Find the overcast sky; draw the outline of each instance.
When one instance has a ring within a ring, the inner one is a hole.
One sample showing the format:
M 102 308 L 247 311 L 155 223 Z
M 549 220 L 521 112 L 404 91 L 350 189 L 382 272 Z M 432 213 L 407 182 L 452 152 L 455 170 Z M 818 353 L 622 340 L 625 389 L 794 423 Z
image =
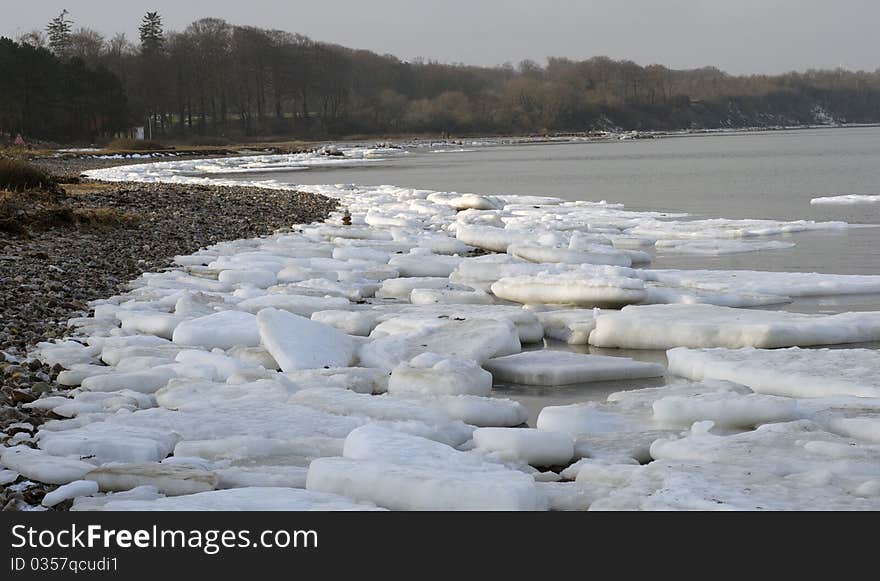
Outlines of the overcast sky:
M 493 65 L 530 59 L 542 62 L 550 55 L 580 59 L 598 55 L 630 59 L 642 65 L 658 63 L 679 69 L 713 65 L 732 73 L 775 73 L 793 70 L 841 67 L 874 71 L 880 67 L 880 0 L 343 0 L 212 0 L 152 0 L 147 2 L 111 0 L 38 0 L 15 3 L 15 10 L 2 9 L 0 35 L 13 37 L 44 25 L 63 8 L 68 8 L 76 26 L 90 27 L 108 35 L 121 31 L 136 40 L 138 20 L 145 10 L 159 10 L 168 29 L 181 29 L 198 17 L 215 16 L 237 23 L 302 33 L 314 39 L 392 54 L 408 61 L 416 57 L 447 62 Z

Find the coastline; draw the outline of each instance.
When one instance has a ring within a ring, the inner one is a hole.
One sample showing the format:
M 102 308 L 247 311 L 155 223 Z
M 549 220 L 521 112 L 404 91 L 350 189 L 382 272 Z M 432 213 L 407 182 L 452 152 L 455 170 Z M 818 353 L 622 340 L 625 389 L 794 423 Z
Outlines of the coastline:
M 65 336 L 68 319 L 88 314 L 87 302 L 116 294 L 143 272 L 158 271 L 170 265 L 175 255 L 192 253 L 202 247 L 222 241 L 259 236 L 325 218 L 337 202 L 316 194 L 245 187 L 123 183 L 109 184 L 84 180 L 75 184 L 63 184 L 65 193 L 52 201 L 53 209 L 100 214 L 108 209 L 125 218 L 112 223 L 64 222 L 48 225 L 23 236 L 0 232 L 0 308 L 4 314 L 0 326 L 0 429 L 8 440 L 21 432 L 31 433 L 54 414 L 33 410 L 23 410 L 20 406 L 49 392 L 70 390 L 54 382 L 60 369 L 32 362 L 28 365 L 20 362 L 37 343 Z M 0 491 L 0 507 L 14 508 L 18 499 L 36 505 L 52 486 L 36 485 L 18 489 L 11 482 Z M 80 158 L 70 171 L 78 173 L 86 169 L 131 164 L 132 159 L 94 160 Z M 61 165 L 55 160 L 41 165 L 67 180 Z
M 417 199 L 426 198 L 426 202 L 417 202 L 407 210 L 409 213 L 403 217 L 397 214 L 401 209 L 402 205 L 412 203 L 410 198 L 415 192 L 390 186 L 377 188 L 372 191 L 365 190 L 362 188 L 339 186 L 304 186 L 303 189 L 313 192 L 325 194 L 329 196 L 338 197 L 340 206 L 353 211 L 356 227 L 349 232 L 352 244 L 348 244 L 336 245 L 343 249 L 339 252 L 350 258 L 362 257 L 367 255 L 372 256 L 382 253 L 384 248 L 395 245 L 377 232 L 370 233 L 366 231 L 370 228 L 375 228 L 382 229 L 390 227 L 394 227 L 405 228 L 410 227 L 414 228 L 418 225 L 423 223 L 422 214 L 421 212 L 416 213 L 416 208 L 423 210 L 426 208 L 431 209 L 436 221 L 431 223 L 435 227 L 440 223 L 448 222 L 451 216 L 455 215 L 454 210 L 471 210 L 477 212 L 480 210 L 491 210 L 493 206 L 496 210 L 503 200 L 496 200 L 491 197 L 485 197 L 474 194 L 467 194 L 460 196 L 452 196 L 451 194 L 443 192 L 436 192 L 430 193 L 422 190 Z M 401 257 L 395 257 L 394 261 L 395 267 L 399 267 L 413 270 L 404 277 L 416 277 L 420 274 L 425 276 L 429 275 L 425 269 L 446 269 L 448 262 L 455 261 L 457 265 L 462 260 L 459 258 L 453 259 L 453 258 L 434 255 L 432 252 L 416 252 L 419 257 L 415 262 L 412 257 L 405 256 Z M 494 243 L 483 235 L 491 235 L 495 230 L 490 227 L 484 233 L 476 224 L 469 227 L 465 227 L 465 232 L 457 232 L 453 240 L 457 239 L 457 242 L 455 242 L 442 238 L 442 245 L 445 253 L 452 253 L 454 250 L 459 255 L 458 247 L 465 243 L 474 245 L 478 248 L 485 248 L 488 246 L 494 252 L 499 252 L 504 255 L 500 248 L 494 248 Z M 9 487 L 7 489 L 6 495 L 3 499 L 6 504 L 11 503 L 10 508 L 18 507 L 21 510 L 29 510 L 29 508 L 35 508 L 34 505 L 39 503 L 40 496 L 52 488 L 38 484 L 34 485 L 29 485 L 24 490 L 20 484 L 15 486 Z M 30 418 L 11 418 L 9 423 L 20 424 L 17 426 L 8 426 L 7 433 L 17 432 L 22 435 L 17 439 L 13 439 L 11 443 L 23 443 L 33 445 L 36 439 L 30 436 L 37 430 L 35 424 L 42 422 L 46 418 L 53 418 L 55 417 L 47 413 L 41 415 L 39 412 Z M 158 188 L 165 189 L 173 187 L 178 187 L 186 191 L 186 197 L 191 197 L 192 191 L 199 189 L 198 186 L 180 183 L 169 187 L 168 183 L 124 182 L 120 181 L 115 183 L 87 183 L 84 187 L 98 189 L 103 188 L 114 189 L 147 187 L 148 191 L 154 188 Z M 194 266 L 194 271 L 190 272 L 189 276 L 194 278 L 191 282 L 192 286 L 189 288 L 196 288 L 213 289 L 217 284 L 202 279 L 210 279 L 214 273 L 206 271 L 199 275 L 199 271 L 208 265 L 208 255 L 202 258 L 198 256 L 189 257 L 188 261 L 178 261 L 178 264 Z M 321 230 L 322 226 L 305 226 L 300 233 L 295 233 L 291 235 L 300 243 L 317 244 L 317 240 L 321 238 L 333 237 L 335 233 L 339 233 L 331 226 L 323 226 L 325 230 Z M 535 212 L 529 209 L 538 210 L 537 202 L 551 202 L 549 198 L 540 199 L 536 198 L 521 198 L 517 197 L 516 199 L 503 199 L 505 204 L 514 204 L 514 209 L 510 211 L 524 211 L 536 218 L 540 212 Z M 51 388 L 50 381 L 54 375 L 53 371 L 57 371 L 34 364 L 34 368 L 25 370 L 19 366 L 18 373 L 25 373 L 32 372 L 32 376 L 42 380 L 48 378 L 39 389 L 46 389 L 47 384 Z M 560 484 L 558 493 L 564 497 L 565 502 L 559 503 L 556 492 L 551 493 L 549 490 L 542 491 L 551 496 L 547 498 L 556 498 L 551 505 L 557 507 L 568 506 L 567 502 L 572 499 L 568 498 L 571 489 L 576 489 L 576 483 L 567 481 Z M 314 407 L 322 409 L 331 404 L 320 399 L 311 401 L 310 397 L 318 397 L 317 395 L 309 393 L 304 393 L 297 401 L 303 400 L 304 405 L 310 409 Z M 249 250 L 248 241 L 243 240 L 244 246 L 233 247 L 234 245 L 219 250 L 220 254 L 224 256 L 228 254 L 231 259 L 234 258 L 235 252 L 242 252 L 245 257 L 249 254 Z M 156 271 L 161 269 L 161 265 L 149 265 L 141 263 L 138 267 L 138 271 L 151 272 L 160 277 L 166 276 Z M 441 243 L 440 241 L 430 234 L 422 240 L 426 248 L 433 248 L 433 245 Z M 581 209 L 588 213 L 583 217 L 589 222 L 591 219 L 587 216 L 590 212 L 601 210 L 591 206 L 586 201 Z M 335 302 L 341 302 L 339 297 L 328 299 L 324 296 L 322 300 L 327 300 L 325 305 L 322 301 L 323 308 L 331 307 L 335 308 Z M 333 409 L 332 413 L 344 416 L 350 415 L 351 410 L 346 411 L 346 408 L 337 409 L 336 404 L 332 404 Z M 242 263 L 235 259 L 230 264 L 234 266 L 230 269 L 235 272 L 236 267 L 240 269 L 249 263 L 246 258 Z M 458 298 L 478 298 L 471 294 L 479 295 L 479 291 L 473 290 L 471 291 L 460 291 L 468 294 L 467 297 L 462 296 Z M 185 440 L 194 440 L 198 441 L 201 436 L 194 432 L 186 436 Z M 259 190 L 262 192 L 261 197 L 270 194 L 278 194 L 279 190 L 270 189 L 268 190 Z M 473 212 L 461 215 L 464 220 L 455 220 L 460 224 L 468 224 L 468 218 Z M 478 426 L 483 426 L 483 422 L 489 420 L 481 419 L 469 418 L 473 420 L 467 423 L 473 423 Z M 166 401 L 162 406 L 163 409 L 169 409 L 175 412 L 175 406 Z M 210 218 L 212 213 L 204 208 L 199 208 L 200 215 L 206 215 Z M 158 178 L 148 168 L 144 168 L 150 180 Z M 522 332 L 531 337 L 529 329 L 519 329 L 517 332 L 523 340 Z M 415 238 L 406 242 L 406 245 L 414 247 L 419 245 Z M 523 303 L 523 297 L 511 296 L 507 298 L 516 302 Z M 361 396 L 345 395 L 353 399 L 345 405 L 355 405 L 355 400 Z M 641 256 L 641 253 L 634 251 L 615 251 L 618 252 L 630 252 L 631 256 L 636 257 Z M 117 176 L 113 176 L 117 179 L 125 179 L 126 172 L 124 171 Z M 70 506 L 65 503 L 57 505 L 56 509 L 64 509 Z M 354 292 L 353 288 L 344 285 L 345 289 L 340 288 L 340 293 L 343 290 Z M 373 359 L 368 367 L 377 367 L 377 360 Z M 83 421 L 92 421 L 87 418 L 88 414 L 88 410 L 84 407 L 82 412 L 87 414 Z M 536 484 L 536 489 L 555 488 Z M 698 229 L 702 226 L 697 222 L 691 222 L 690 224 Z M 701 397 L 705 396 L 708 397 L 712 395 L 711 390 L 705 394 L 696 394 Z M 432 292 L 436 295 L 440 294 L 444 291 L 431 291 L 428 288 L 428 295 Z M 516 201 L 523 202 L 530 202 L 525 205 L 516 206 Z M 236 414 L 240 413 L 242 409 L 247 409 L 247 405 L 243 408 L 237 408 L 234 413 Z M 646 278 L 641 278 L 643 285 L 646 280 L 654 280 L 649 276 Z M 572 468 L 569 472 L 568 480 L 571 480 L 571 475 L 576 468 Z M 355 303 L 356 297 L 352 294 L 348 299 Z M 72 405 L 89 405 L 84 403 L 85 399 L 80 402 L 75 403 Z M 443 210 L 444 206 L 451 206 L 453 210 Z M 187 174 L 178 176 L 183 180 L 187 179 Z M 596 316 L 594 311 L 590 313 L 591 320 Z M 473 236 L 468 237 L 468 228 L 472 231 Z M 377 270 L 373 275 L 379 277 L 381 273 Z M 494 307 L 499 310 L 506 307 L 497 305 Z M 223 187 L 214 185 L 207 188 L 221 188 Z M 729 397 L 739 398 L 740 395 L 734 394 Z M 765 281 L 772 286 L 776 284 L 771 281 Z M 22 426 L 23 423 L 28 423 L 28 429 Z M 358 239 L 366 237 L 363 244 Z M 300 236 L 305 236 L 304 241 L 296 237 Z M 398 240 L 397 245 L 404 245 L 404 243 Z M 297 481 L 299 484 L 293 488 L 299 488 L 302 483 Z M 255 185 L 260 185 L 261 182 L 251 182 Z M 824 283 L 829 281 L 819 281 L 814 284 Z M 616 208 L 610 207 L 606 210 L 612 211 Z M 338 248 L 334 248 L 334 259 Z M 97 174 L 92 174 L 96 177 L 103 172 L 97 172 Z M 168 313 L 161 315 L 168 319 Z M 373 402 L 380 406 L 378 399 Z M 246 481 L 236 481 L 233 476 L 233 481 L 241 483 Z M 475 216 L 479 214 L 474 214 L 474 218 L 478 223 L 479 221 Z M 374 413 L 381 415 L 379 411 L 374 410 Z M 230 291 L 230 288 L 225 288 L 224 292 Z M 601 342 L 592 344 L 602 346 Z M 283 421 L 281 425 L 286 425 L 289 423 Z M 210 197 L 216 197 L 216 191 Z M 464 258 L 464 260 L 475 260 L 471 258 Z M 747 305 L 737 305 L 743 307 L 755 305 Z M 371 393 L 380 393 L 374 389 Z M 358 311 L 359 309 L 353 307 L 353 311 Z M 692 437 L 697 437 L 700 435 L 696 433 Z M 871 280 L 872 285 L 878 282 Z M 452 250 L 450 244 L 456 246 Z M 837 292 L 845 292 L 843 288 Z M 271 409 L 266 409 L 267 413 L 270 413 Z M 301 474 L 301 478 L 305 478 L 305 474 Z M 448 281 L 452 282 L 451 274 Z M 218 257 L 214 257 L 209 260 L 215 260 Z M 483 307 L 479 309 L 487 309 L 490 307 Z M 528 340 L 530 341 L 534 340 L 535 336 Z M 389 403 L 386 398 L 383 403 Z M 242 491 L 242 494 L 247 494 L 247 491 Z M 234 188 L 239 188 L 239 186 L 230 186 Z M 254 291 L 259 295 L 261 291 Z M 368 248 L 359 248 L 363 245 Z M 475 267 L 479 267 L 479 264 L 474 264 Z M 229 385 L 235 384 L 235 382 L 230 382 Z M 547 477 L 552 477 L 552 474 L 548 474 Z M 781 224 L 783 231 L 785 225 Z M 377 266 L 377 268 L 389 268 L 387 267 L 381 267 Z M 61 414 L 67 413 L 59 410 Z M 86 453 L 82 452 L 84 459 Z M 510 291 L 516 291 L 512 287 Z M 505 400 L 493 400 L 496 402 Z M 48 430 L 52 426 L 46 426 Z M 612 403 L 607 405 L 613 407 Z M 743 226 L 743 223 L 736 226 Z M 761 225 L 762 229 L 766 224 Z M 327 287 L 320 287 L 325 290 Z M 308 494 L 306 491 L 301 494 Z M 827 277 L 830 281 L 832 277 Z M 379 305 L 380 310 L 383 305 Z M 652 308 L 650 307 L 640 307 L 643 308 Z M 673 307 L 664 307 L 664 309 L 669 308 Z M 152 333 L 152 330 L 146 333 Z M 227 482 L 224 487 L 230 483 Z M 172 273 L 164 273 L 169 275 Z M 478 282 L 475 280 L 470 282 Z M 842 280 L 837 282 L 845 282 Z M 579 464 L 577 468 L 581 468 Z M 565 493 L 562 489 L 566 489 Z M 506 298 L 502 296 L 499 298 Z M 235 389 L 230 387 L 231 390 Z

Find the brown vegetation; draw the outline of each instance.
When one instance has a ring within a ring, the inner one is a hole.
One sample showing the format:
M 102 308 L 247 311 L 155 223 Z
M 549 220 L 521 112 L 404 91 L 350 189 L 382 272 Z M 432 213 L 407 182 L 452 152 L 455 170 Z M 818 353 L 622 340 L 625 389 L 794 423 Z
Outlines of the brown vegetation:
M 106 228 L 129 227 L 140 221 L 136 215 L 111 207 L 82 205 L 76 194 L 72 195 L 55 185 L 54 178 L 48 188 L 37 186 L 19 190 L 0 190 L 0 233 L 20 237 L 26 237 L 35 232 L 59 228 Z M 80 194 L 93 190 L 105 189 L 105 184 L 88 184 L 72 186 L 73 191 Z M 23 165 L 37 170 L 33 167 L 18 161 L 19 167 Z
M 0 158 L 0 190 L 6 190 L 20 192 L 35 188 L 52 189 L 57 181 L 46 171 L 22 160 L 7 158 Z
M 110 142 L 105 149 L 118 152 L 135 151 L 143 152 L 144 151 L 160 151 L 174 148 L 162 144 L 156 141 L 131 139 L 127 138 L 119 138 Z

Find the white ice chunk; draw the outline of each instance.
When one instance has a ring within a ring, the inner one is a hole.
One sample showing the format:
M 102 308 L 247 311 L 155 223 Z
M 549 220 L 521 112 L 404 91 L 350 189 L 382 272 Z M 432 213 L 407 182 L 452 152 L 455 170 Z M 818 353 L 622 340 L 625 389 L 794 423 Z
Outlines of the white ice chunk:
M 432 437 L 454 445 L 459 445 L 470 438 L 473 429 L 454 419 L 438 406 L 426 405 L 427 401 L 393 397 L 389 395 L 375 396 L 367 394 L 359 394 L 348 390 L 328 388 L 316 388 L 299 391 L 291 396 L 290 403 L 309 407 L 326 413 L 369 418 L 375 420 L 397 422 L 415 420 L 433 428 Z
M 95 494 L 99 491 L 99 487 L 97 483 L 87 480 L 78 480 L 61 486 L 55 490 L 46 494 L 41 502 L 42 506 L 50 508 L 64 501 L 83 496 L 89 496 Z
M 569 344 L 583 345 L 588 343 L 589 335 L 595 327 L 595 319 L 600 311 L 593 309 L 563 309 L 535 313 L 537 317 L 543 326 L 546 338 L 563 341 Z
M 836 195 L 812 198 L 810 202 L 813 205 L 844 205 L 871 204 L 880 203 L 880 195 L 854 194 L 847 194 L 843 195 Z
M 174 330 L 173 342 L 180 345 L 227 349 L 238 346 L 254 347 L 260 345 L 260 333 L 257 327 L 256 317 L 252 314 L 239 311 L 224 311 L 183 322 Z
M 664 424 L 688 426 L 698 421 L 712 420 L 717 426 L 735 428 L 750 428 L 766 423 L 786 421 L 798 418 L 797 402 L 793 399 L 759 394 L 738 394 L 734 392 L 719 392 L 686 397 L 674 396 L 662 398 L 653 403 L 654 419 Z
M 531 262 L 544 263 L 610 265 L 628 267 L 632 266 L 632 260 L 622 251 L 615 251 L 608 249 L 599 250 L 598 246 L 591 252 L 580 250 L 571 250 L 567 248 L 521 244 L 511 244 L 507 249 L 508 253 L 514 256 Z
M 339 495 L 314 492 L 295 488 L 273 487 L 247 487 L 224 490 L 217 490 L 182 496 L 157 498 L 152 500 L 115 500 L 111 496 L 107 502 L 90 510 L 129 511 L 294 511 L 375 510 L 370 504 L 358 503 Z M 89 510 L 84 505 L 81 510 Z
M 314 312 L 333 309 L 345 310 L 352 306 L 348 299 L 340 297 L 317 297 L 292 294 L 278 294 L 270 294 L 246 299 L 237 304 L 237 308 L 244 311 L 255 314 L 264 308 L 275 308 L 283 310 L 305 317 L 311 317 Z
M 561 274 L 542 273 L 538 275 L 502 278 L 491 285 L 492 293 L 501 298 L 525 304 L 569 304 L 584 307 L 616 307 L 642 301 L 647 297 L 643 280 L 627 276 L 627 271 L 619 271 L 612 267 L 593 267 L 592 269 L 576 270 Z
M 836 315 L 810 315 L 778 311 L 748 310 L 706 305 L 652 305 L 648 306 L 629 306 L 617 313 L 604 313 L 597 318 L 596 329 L 591 333 L 590 344 L 594 346 L 636 349 L 666 349 L 679 346 L 698 348 L 705 347 L 725 347 L 729 348 L 752 347 L 770 348 L 859 342 L 880 340 L 880 312 L 843 313 Z
M 120 391 L 126 389 L 142 393 L 153 393 L 165 385 L 173 378 L 178 375 L 170 366 L 163 366 L 144 371 L 122 372 L 94 375 L 83 380 L 80 387 L 85 390 L 99 392 L 107 392 Z
M 439 326 L 409 333 L 402 333 L 372 340 L 361 347 L 359 353 L 361 364 L 365 366 L 391 370 L 400 363 L 410 360 L 420 354 L 428 352 L 474 360 L 478 363 L 484 362 L 490 358 L 519 352 L 521 348 L 519 337 L 514 325 L 508 321 L 496 321 L 475 319 L 466 321 L 451 321 Z
M 493 428 L 483 427 L 474 431 L 474 440 L 477 450 L 497 453 L 498 457 L 507 460 L 520 460 L 535 466 L 551 466 L 568 464 L 572 459 L 574 452 L 572 439 L 565 434 L 528 428 Z
M 117 318 L 121 321 L 121 325 L 122 329 L 134 333 L 141 333 L 153 335 L 167 339 L 171 339 L 174 331 L 178 324 L 183 321 L 183 317 L 175 314 L 163 313 L 152 311 L 122 311 L 117 314 Z
M 481 290 L 459 290 L 437 289 L 428 289 L 416 288 L 411 291 L 410 300 L 413 305 L 446 304 L 492 304 L 495 302 L 492 296 Z
M 449 279 L 445 277 L 414 277 L 390 279 L 384 280 L 380 288 L 375 294 L 376 298 L 389 299 L 393 298 L 403 300 L 409 300 L 411 292 L 415 289 L 428 289 L 465 290 L 472 290 L 471 288 L 463 285 L 452 283 Z
M 650 270 L 643 273 L 646 279 L 669 285 L 713 292 L 799 297 L 872 293 L 880 292 L 880 275 L 848 275 L 790 272 L 775 272 L 740 270 Z
M 102 491 L 121 491 L 128 490 L 141 486 L 153 486 L 163 494 L 171 496 L 195 494 L 215 489 L 218 477 L 212 472 L 181 465 L 154 463 L 143 463 L 141 464 L 116 464 L 99 467 L 88 473 L 84 478 L 96 482 Z
M 511 470 L 472 454 L 461 452 L 443 444 L 375 426 L 366 426 L 361 430 L 352 432 L 346 440 L 344 458 L 318 458 L 310 465 L 307 482 L 307 490 L 334 492 L 349 497 L 374 502 L 378 505 L 397 510 L 532 510 L 546 508 L 546 501 L 537 491 L 533 478 L 527 474 Z
M 81 479 L 96 466 L 77 459 L 50 455 L 43 451 L 24 446 L 16 446 L 9 448 L 4 448 L 0 457 L 0 464 L 32 480 L 49 484 L 65 484 Z
M 677 348 L 668 351 L 669 373 L 695 380 L 716 379 L 731 381 L 745 385 L 758 393 L 801 398 L 809 398 L 847 395 L 870 398 L 880 398 L 880 352 L 868 349 L 802 349 L 796 348 L 772 350 L 752 349 L 695 349 Z
M 388 264 L 399 272 L 401 277 L 446 277 L 454 271 L 462 259 L 456 256 L 437 255 L 428 253 L 415 252 L 405 255 L 395 255 L 389 260 Z
M 629 358 L 582 354 L 560 351 L 540 350 L 520 353 L 492 359 L 485 363 L 486 369 L 491 372 L 495 380 L 521 384 L 554 386 L 585 382 L 645 378 L 662 376 L 665 371 L 663 365 L 636 361 Z
M 468 245 L 496 252 L 506 252 L 508 247 L 522 240 L 522 233 L 492 226 L 478 225 L 459 223 L 456 228 L 456 236 L 458 240 Z
M 388 385 L 388 393 L 396 394 L 418 393 L 428 395 L 438 395 L 442 394 L 453 395 L 466 394 L 486 396 L 490 393 L 492 386 L 492 375 L 480 367 L 475 361 L 454 357 L 447 357 L 433 353 L 423 353 L 410 361 L 401 363 L 392 370 Z
M 325 367 L 345 367 L 351 364 L 355 351 L 355 346 L 351 338 L 330 326 L 283 311 L 275 309 L 264 309 L 258 313 L 257 317 L 262 343 L 284 371 Z
M 41 430 L 38 435 L 40 448 L 46 452 L 58 456 L 76 456 L 93 459 L 97 462 L 145 462 L 158 461 L 170 454 L 179 439 L 178 435 L 170 431 L 157 428 L 130 426 L 123 426 L 107 422 L 93 422 L 80 427 L 56 432 Z
M 267 288 L 277 283 L 277 278 L 276 273 L 271 270 L 261 269 L 228 269 L 220 272 L 218 276 L 219 281 L 231 286 L 238 285 L 246 285 L 258 288 Z

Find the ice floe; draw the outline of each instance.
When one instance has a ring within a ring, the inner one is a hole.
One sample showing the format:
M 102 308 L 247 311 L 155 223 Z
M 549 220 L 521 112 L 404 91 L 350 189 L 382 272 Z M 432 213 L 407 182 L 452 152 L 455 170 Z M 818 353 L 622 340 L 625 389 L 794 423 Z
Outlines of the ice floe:
M 589 338 L 590 345 L 609 348 L 648 349 L 668 349 L 674 347 L 725 347 L 729 348 L 752 347 L 769 348 L 854 343 L 880 340 L 880 312 L 843 313 L 835 315 L 814 315 L 774 311 L 761 311 L 706 305 L 653 305 L 649 306 L 628 306 L 618 312 L 604 313 L 596 319 L 596 326 Z
M 696 349 L 676 348 L 667 352 L 670 373 L 695 380 L 716 379 L 732 381 L 747 386 L 760 393 L 800 398 L 809 398 L 845 395 L 869 398 L 880 398 L 880 351 L 870 349 L 802 349 L 798 348 L 767 350 L 763 349 Z
M 854 194 L 849 194 L 845 195 L 836 195 L 812 198 L 810 202 L 813 205 L 845 205 L 868 204 L 880 203 L 880 195 Z
M 783 250 L 796 241 L 781 234 L 848 228 L 841 222 L 699 219 L 672 212 L 633 212 L 618 204 L 526 196 L 495 196 L 383 186 L 296 186 L 338 199 L 339 209 L 323 224 L 299 225 L 264 237 L 223 242 L 174 259 L 176 267 L 134 279 L 125 293 L 91 303 L 94 315 L 71 320 L 70 339 L 38 345 L 30 356 L 63 369 L 58 381 L 74 389 L 25 404 L 56 418 L 8 440 L 0 458 L 6 476 L 63 485 L 47 504 L 74 499 L 74 510 L 358 510 L 362 509 L 489 510 L 652 508 L 878 508 L 880 423 L 876 350 L 784 348 L 880 340 L 880 312 L 809 315 L 742 308 L 784 303 L 800 297 L 880 292 L 880 277 L 747 271 L 647 269 L 654 253 L 720 254 Z M 96 179 L 241 184 L 247 173 L 363 163 L 402 152 L 394 148 L 343 148 L 306 154 L 173 162 L 90 171 Z M 599 381 L 632 381 L 605 400 L 546 406 L 538 412 L 535 428 L 525 426 L 530 412 L 518 401 L 494 397 L 493 382 L 562 393 L 567 385 Z M 689 379 L 639 390 L 639 381 L 664 375 L 665 366 L 616 356 L 528 349 L 546 340 L 597 348 L 668 349 L 669 375 Z M 292 185 L 265 179 L 254 185 L 287 190 Z M 341 224 L 341 212 L 349 211 L 352 225 Z M 243 179 L 213 179 L 231 171 Z
M 637 361 L 628 358 L 580 354 L 561 351 L 542 350 L 525 352 L 491 359 L 486 362 L 485 366 L 497 381 L 534 385 L 553 386 L 598 381 L 649 378 L 662 376 L 666 371 L 662 365 Z

